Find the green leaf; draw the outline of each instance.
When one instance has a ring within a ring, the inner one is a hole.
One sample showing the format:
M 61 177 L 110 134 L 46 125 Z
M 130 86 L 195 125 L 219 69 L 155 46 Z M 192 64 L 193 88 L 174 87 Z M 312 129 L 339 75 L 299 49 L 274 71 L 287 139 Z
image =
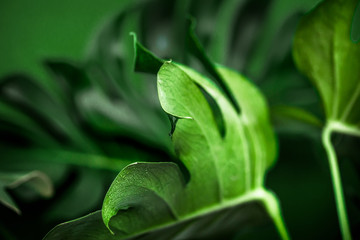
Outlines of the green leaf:
M 336 153 L 331 141 L 331 136 L 334 131 L 357 136 L 360 136 L 360 113 L 359 109 L 360 103 L 360 44 L 351 41 L 351 26 L 356 16 L 355 10 L 357 5 L 358 0 L 329 0 L 321 3 L 310 13 L 303 18 L 297 30 L 294 41 L 293 52 L 294 58 L 298 68 L 302 72 L 311 80 L 320 93 L 324 107 L 327 121 L 322 134 L 322 141 L 328 157 L 333 185 L 336 204 L 338 213 L 339 223 L 343 239 L 351 239 L 351 232 L 349 224 L 340 174 Z
M 182 175 L 177 165 L 173 163 L 134 163 L 123 169 L 113 182 L 104 200 L 102 211 L 103 220 L 106 226 L 121 236 L 125 236 L 138 232 L 143 231 L 152 226 L 160 224 L 164 222 L 172 221 L 176 220 L 181 213 L 183 202 L 181 198 L 184 182 Z M 114 223 L 112 228 L 108 225 Z M 112 222 L 110 219 L 116 216 Z M 121 214 L 116 215 L 120 210 Z
M 298 67 L 313 83 L 319 91 L 323 102 L 327 119 L 352 125 L 356 125 L 360 124 L 360 112 L 358 107 L 360 103 L 360 45 L 351 41 L 350 36 L 351 25 L 357 1 L 355 0 L 330 0 L 322 3 L 313 11 L 302 19 L 296 33 L 294 42 L 293 51 L 294 58 Z
M 98 240 L 102 239 L 111 240 L 116 240 L 119 238 L 111 234 L 110 233 L 103 223 L 101 216 L 101 211 L 97 211 L 76 220 L 64 223 L 57 226 L 48 233 L 44 238 L 44 240 L 47 239 L 59 240 L 66 239 L 73 239 L 94 240 Z
M 183 175 L 175 163 L 141 163 L 130 165 L 121 171 L 111 186 L 105 197 L 102 210 L 102 214 L 105 225 L 120 239 L 124 239 L 151 231 L 157 231 L 165 227 L 178 226 L 187 226 L 178 230 L 180 236 L 183 232 L 187 237 L 196 236 L 197 223 L 194 219 L 246 203 L 254 201 L 261 201 L 264 205 L 267 212 L 276 224 L 277 228 L 283 239 L 288 239 L 287 232 L 283 224 L 276 196 L 264 189 L 264 178 L 266 170 L 272 165 L 275 159 L 276 145 L 273 131 L 270 124 L 266 102 L 261 94 L 247 79 L 235 72 L 220 66 L 216 67 L 228 87 L 233 90 L 234 97 L 243 110 L 239 115 L 231 103 L 212 81 L 187 67 L 169 62 L 165 62 L 158 72 L 158 92 L 161 105 L 164 111 L 178 119 L 172 137 L 173 144 L 177 155 L 190 173 L 190 181 L 184 184 Z M 217 103 L 224 118 L 225 130 L 225 136 L 221 136 L 210 107 L 199 87 L 203 88 Z M 48 236 L 54 236 L 67 229 L 58 225 Z M 86 217 L 69 224 L 75 226 L 87 223 Z M 83 228 L 81 236 L 85 236 L 87 230 Z M 101 233 L 97 239 L 107 239 Z M 100 230 L 104 226 L 97 226 Z M 45 239 L 57 239 L 49 237 Z M 192 222 L 187 225 L 187 221 Z
M 165 112 L 179 119 L 176 124 L 172 139 L 176 153 L 190 173 L 190 179 L 185 188 L 181 188 L 179 183 L 172 185 L 173 191 L 165 193 L 164 184 L 169 182 L 169 179 L 161 179 L 168 176 L 157 174 L 157 181 L 161 182 L 155 190 L 151 188 L 161 199 L 157 204 L 151 204 L 148 211 L 155 209 L 152 218 L 156 219 L 161 208 L 164 212 L 163 201 L 171 210 L 172 214 L 167 214 L 160 222 L 154 221 L 144 223 L 150 229 L 169 224 L 176 220 L 181 221 L 211 212 L 215 209 L 222 209 L 234 202 L 240 204 L 247 201 L 244 199 L 255 200 L 251 196 L 263 189 L 263 182 L 266 169 L 271 166 L 275 158 L 275 138 L 269 122 L 267 107 L 264 99 L 257 89 L 243 77 L 231 70 L 221 67 L 217 68 L 228 87 L 233 90 L 234 97 L 243 110 L 240 116 L 226 97 L 211 80 L 186 67 L 169 62 L 165 62 L 158 72 L 158 92 L 161 105 Z M 129 189 L 122 187 L 114 191 L 110 188 L 104 201 L 103 209 L 113 209 L 114 223 L 121 216 L 129 218 L 131 212 L 117 212 L 118 208 L 114 207 L 123 203 L 119 194 L 123 194 L 123 189 Z M 224 118 L 226 136 L 222 137 L 216 126 L 210 107 L 198 86 L 202 87 L 217 103 Z M 121 232 L 131 235 L 140 234 L 129 223 L 121 222 Z M 130 222 L 143 223 L 142 217 L 133 214 Z M 139 182 L 145 181 L 149 184 L 154 182 L 148 177 Z M 114 200 L 114 195 L 118 197 L 115 202 L 107 201 L 110 196 Z M 174 194 L 181 204 L 173 200 Z M 132 180 L 137 175 L 127 175 Z M 105 225 L 110 217 L 106 215 Z M 147 194 L 149 187 L 142 193 Z M 139 195 L 136 190 L 132 194 Z M 248 101 L 250 95 L 253 101 Z M 137 200 L 133 202 L 137 207 Z M 141 171 L 148 172 L 145 168 Z
M 14 211 L 19 214 L 21 213 L 20 209 L 18 208 L 16 204 L 12 199 L 10 195 L 6 191 L 6 189 L 14 189 L 19 187 L 25 185 L 33 191 L 44 197 L 48 197 L 52 196 L 53 192 L 53 187 L 51 182 L 47 175 L 39 171 L 33 171 L 28 173 L 10 172 L 0 172 L 0 202 Z

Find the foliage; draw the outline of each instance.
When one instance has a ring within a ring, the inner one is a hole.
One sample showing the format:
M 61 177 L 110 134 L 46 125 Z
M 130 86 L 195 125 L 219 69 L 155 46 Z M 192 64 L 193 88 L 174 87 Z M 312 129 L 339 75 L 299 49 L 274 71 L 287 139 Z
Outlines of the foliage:
M 6 191 L 6 188 L 17 188 L 21 186 L 27 186 L 27 188 L 32 190 L 36 192 L 45 197 L 50 197 L 53 193 L 53 188 L 51 183 L 47 176 L 41 172 L 37 171 L 35 171 L 28 173 L 10 173 L 8 172 L 0 173 L 0 199 L 1 203 L 7 206 L 19 214 L 21 212 L 12 199 Z M 24 189 L 23 190 L 25 193 Z
M 335 0 L 324 2 L 302 20 L 296 34 L 294 44 L 294 58 L 300 70 L 305 73 L 317 88 L 322 99 L 325 111 L 326 119 L 326 124 L 323 130 L 323 144 L 327 151 L 330 165 L 342 234 L 344 239 L 351 239 L 351 233 L 349 227 L 338 164 L 335 151 L 332 146 L 331 139 L 331 134 L 335 131 L 356 136 L 360 136 L 360 112 L 358 108 L 360 101 L 360 45 L 351 41 L 351 24 L 353 19 L 357 1 L 348 1 Z
M 280 198 L 289 231 L 296 239 L 338 238 L 340 232 L 336 226 L 336 218 L 329 177 L 323 162 L 328 153 L 333 173 L 341 169 L 344 191 L 337 195 L 344 238 L 351 237 L 347 225 L 353 230 L 359 225 L 359 204 L 358 140 L 332 132 L 357 135 L 359 125 L 357 108 L 358 104 L 357 29 L 358 9 L 356 1 L 325 1 L 303 18 L 295 34 L 296 27 L 303 14 L 317 4 L 318 0 L 296 1 L 232 1 L 172 1 L 154 0 L 123 4 L 118 15 L 112 17 L 93 38 L 86 56 L 81 62 L 59 59 L 48 59 L 43 63 L 50 77 L 44 86 L 26 74 L 3 75 L 0 84 L 0 167 L 4 177 L 34 172 L 42 176 L 33 188 L 9 188 L 9 181 L 1 181 L 1 201 L 8 199 L 23 213 L 20 217 L 1 205 L 0 236 L 5 239 L 40 239 L 54 226 L 58 225 L 46 235 L 45 239 L 122 239 L 128 237 L 146 239 L 192 238 L 263 239 L 288 238 L 279 207 Z M 55 189 L 44 194 L 48 199 L 40 199 L 36 191 L 43 183 L 50 189 L 50 182 Z M 320 97 L 296 68 L 309 78 L 319 91 Z M 339 197 L 347 201 L 349 222 L 346 218 L 345 205 Z M 336 154 L 346 159 L 337 166 Z M 291 45 L 295 33 L 293 52 L 295 64 L 291 55 Z M 139 43 L 135 35 L 129 36 L 134 31 L 145 45 Z M 326 152 L 321 147 L 321 130 Z M 277 166 L 268 171 L 278 157 Z M 339 20 L 329 22 L 329 15 Z M 338 70 L 334 78 L 333 65 Z M 325 111 L 319 106 L 321 98 Z
M 267 107 L 263 97 L 245 78 L 235 72 L 220 66 L 216 68 L 224 82 L 231 90 L 241 109 L 240 115 L 221 91 L 212 81 L 187 67 L 169 62 L 164 62 L 157 74 L 158 93 L 161 105 L 165 112 L 177 119 L 172 139 L 176 153 L 190 173 L 190 181 L 185 184 L 184 177 L 176 165 L 168 163 L 136 163 L 123 169 L 114 181 L 106 194 L 102 209 L 102 217 L 106 227 L 120 239 L 135 235 L 143 234 L 148 231 L 164 231 L 158 227 L 180 228 L 176 225 L 183 225 L 172 238 L 187 238 L 196 236 L 209 237 L 208 233 L 204 234 L 196 226 L 202 219 L 187 223 L 188 221 L 209 215 L 215 211 L 223 210 L 251 201 L 259 201 L 263 203 L 284 239 L 289 238 L 282 222 L 276 197 L 262 187 L 266 168 L 272 165 L 275 155 L 275 139 L 269 121 Z M 108 239 L 111 233 L 104 234 L 102 223 L 98 227 L 86 222 L 94 218 L 94 214 L 59 226 L 49 233 L 45 239 L 56 239 L 60 236 L 72 239 L 85 237 L 88 231 L 88 227 L 97 228 L 98 235 L 92 236 L 98 239 Z M 223 137 L 216 125 L 213 113 L 200 88 L 207 92 L 215 101 L 220 109 L 224 123 L 225 133 Z M 138 68 L 151 70 L 158 66 L 158 61 L 142 61 L 135 64 Z M 141 51 L 137 51 L 137 60 L 156 58 L 137 43 L 135 37 L 135 46 L 139 45 Z M 80 225 L 89 225 L 73 233 L 66 230 L 75 229 Z M 146 234 L 138 238 L 150 238 Z M 141 56 L 146 53 L 150 56 Z M 154 63 L 152 68 L 150 63 Z

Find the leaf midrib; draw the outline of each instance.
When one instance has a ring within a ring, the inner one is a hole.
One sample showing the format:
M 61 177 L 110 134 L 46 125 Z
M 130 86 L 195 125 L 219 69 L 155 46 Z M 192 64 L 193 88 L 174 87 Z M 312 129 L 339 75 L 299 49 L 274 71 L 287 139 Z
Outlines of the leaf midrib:
M 234 113 L 236 117 L 235 121 L 236 121 L 239 126 L 237 126 L 237 130 L 239 130 L 242 140 L 243 147 L 244 151 L 244 155 L 245 175 L 245 188 L 248 192 L 251 188 L 252 180 L 250 152 L 251 145 L 247 143 L 247 138 L 246 129 L 250 130 L 249 126 L 246 123 L 248 122 L 246 116 L 241 113 L 237 113 L 236 110 L 229 100 L 225 97 L 217 86 L 207 77 L 197 72 L 192 73 L 199 76 L 197 78 L 207 80 L 205 81 L 201 81 L 191 77 L 187 73 L 187 71 L 193 71 L 192 69 L 188 69 L 185 65 L 177 64 L 192 81 L 198 84 L 204 88 L 216 101 L 220 106 L 222 102 L 228 104 L 228 108 L 230 108 Z M 238 102 L 239 106 L 242 105 Z M 229 89 L 231 87 L 228 85 Z
M 221 180 L 219 171 L 217 163 L 219 162 L 218 153 L 217 155 L 213 148 L 213 146 L 216 144 L 211 144 L 211 142 L 206 130 L 203 127 L 198 121 L 197 118 L 193 118 L 192 116 L 194 116 L 193 112 L 189 109 L 187 105 L 186 104 L 185 108 L 190 114 L 191 116 L 192 114 L 191 119 L 183 119 L 186 120 L 193 120 L 198 126 L 206 140 L 207 144 L 209 147 L 211 154 L 212 158 L 214 159 L 213 163 L 215 167 L 215 171 L 217 178 L 218 181 L 216 181 L 217 183 L 218 196 L 218 200 L 220 203 L 223 202 L 223 190 L 220 181 Z M 191 79 L 188 75 L 189 79 Z M 219 142 L 223 143 L 222 141 Z M 219 138 L 221 137 L 219 136 L 218 136 Z
M 355 91 L 350 99 L 349 103 L 346 107 L 341 118 L 341 121 L 346 122 L 346 118 L 347 118 L 353 108 L 357 98 L 360 96 L 360 78 L 359 80 Z
M 209 214 L 217 212 L 246 203 L 254 201 L 265 201 L 267 195 L 267 191 L 263 188 L 259 187 L 237 197 L 215 204 L 202 208 L 196 211 L 191 212 L 191 213 L 178 218 L 178 220 L 173 220 L 163 224 L 157 225 L 154 227 L 147 228 L 141 231 L 131 235 L 127 235 L 125 239 L 134 237 L 139 236 L 148 232 L 177 225 L 186 221 L 205 216 Z
M 253 144 L 249 143 L 249 147 L 254 149 L 254 164 L 256 167 L 254 168 L 255 172 L 253 173 L 255 173 L 253 177 L 255 177 L 253 184 L 255 184 L 255 188 L 261 186 L 263 181 L 262 174 L 261 175 L 263 168 L 263 154 L 260 148 L 259 147 L 260 145 L 258 137 L 257 137 L 259 134 L 255 127 L 252 125 L 248 125 L 246 119 L 245 115 L 244 117 L 244 122 L 245 122 L 244 126 L 248 129 L 249 135 L 249 136 L 252 140 Z M 246 136 L 246 131 L 245 134 Z M 250 174 L 251 176 L 251 171 Z

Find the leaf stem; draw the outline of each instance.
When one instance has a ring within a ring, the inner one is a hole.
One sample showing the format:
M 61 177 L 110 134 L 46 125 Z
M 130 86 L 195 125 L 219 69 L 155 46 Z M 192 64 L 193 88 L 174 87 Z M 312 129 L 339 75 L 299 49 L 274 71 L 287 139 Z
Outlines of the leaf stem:
M 281 211 L 280 205 L 278 201 L 276 196 L 272 192 L 265 190 L 264 191 L 264 195 L 262 199 L 262 201 L 267 211 L 274 223 L 277 230 L 280 235 L 282 240 L 289 240 L 290 238 L 289 234 L 284 221 Z
M 351 125 L 341 122 L 335 121 L 331 121 L 331 122 L 327 124 L 332 126 L 331 127 L 332 132 L 337 132 L 353 136 L 358 137 L 360 137 L 360 129 L 355 125 Z
M 342 185 L 340 173 L 337 158 L 335 151 L 331 142 L 331 135 L 334 130 L 333 126 L 330 121 L 326 126 L 323 131 L 322 137 L 322 141 L 328 157 L 330 168 L 334 192 L 336 203 L 336 205 L 341 232 L 344 240 L 351 240 L 351 234 L 347 214 Z

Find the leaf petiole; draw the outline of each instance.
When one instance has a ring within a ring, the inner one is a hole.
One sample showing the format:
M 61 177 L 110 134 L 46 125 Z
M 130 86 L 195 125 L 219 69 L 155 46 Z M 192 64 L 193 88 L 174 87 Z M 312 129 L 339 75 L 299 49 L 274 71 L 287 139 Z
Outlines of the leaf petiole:
M 278 201 L 276 196 L 272 192 L 265 190 L 264 189 L 263 196 L 261 199 L 267 212 L 273 221 L 277 230 L 280 235 L 282 240 L 289 240 L 290 238 L 287 228 L 286 229 L 285 223 L 283 217 L 281 213 L 281 209 L 279 205 L 279 201 Z
M 336 205 L 341 232 L 344 240 L 351 240 L 351 234 L 347 214 L 341 179 L 337 158 L 336 153 L 333 146 L 331 142 L 331 134 L 335 131 L 343 132 L 344 131 L 339 131 L 339 127 L 337 123 L 329 122 L 323 130 L 322 137 L 322 141 L 328 157 L 330 168 L 334 192 L 336 203 Z

